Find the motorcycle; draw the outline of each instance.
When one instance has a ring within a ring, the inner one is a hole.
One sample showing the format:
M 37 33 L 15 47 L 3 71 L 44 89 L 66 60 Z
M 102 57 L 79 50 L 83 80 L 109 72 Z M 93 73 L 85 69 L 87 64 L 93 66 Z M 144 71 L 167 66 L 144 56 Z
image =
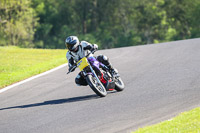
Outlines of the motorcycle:
M 98 61 L 95 57 L 89 55 L 97 51 L 93 50 L 93 51 L 88 53 L 88 54 L 73 65 L 71 71 L 68 72 L 67 74 L 68 74 L 74 70 L 75 70 L 78 66 L 81 72 L 81 73 L 86 80 L 91 89 L 99 96 L 101 97 L 105 97 L 107 95 L 107 91 L 113 91 L 114 89 L 117 91 L 123 91 L 125 87 L 125 86 L 116 68 L 114 73 L 109 72 L 109 68 L 107 67 L 102 63 Z

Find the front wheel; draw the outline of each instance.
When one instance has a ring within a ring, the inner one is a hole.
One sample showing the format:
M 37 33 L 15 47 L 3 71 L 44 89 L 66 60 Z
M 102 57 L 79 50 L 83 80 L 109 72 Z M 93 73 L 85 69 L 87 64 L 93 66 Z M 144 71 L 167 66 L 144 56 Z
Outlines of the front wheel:
M 119 91 L 123 91 L 125 87 L 125 86 L 121 78 L 122 77 L 117 77 L 115 80 L 115 90 Z
M 89 74 L 88 76 L 87 74 L 86 80 L 88 84 L 91 88 L 97 95 L 101 97 L 105 97 L 107 94 L 106 90 L 102 83 L 101 82 L 99 83 L 97 79 L 95 78 L 97 77 L 93 77 L 93 76 Z

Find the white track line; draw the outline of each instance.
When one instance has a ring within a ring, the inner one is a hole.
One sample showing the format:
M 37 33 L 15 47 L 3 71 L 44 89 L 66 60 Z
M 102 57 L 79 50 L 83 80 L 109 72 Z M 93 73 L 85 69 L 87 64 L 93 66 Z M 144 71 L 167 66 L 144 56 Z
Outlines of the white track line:
M 24 80 L 16 83 L 12 85 L 6 87 L 2 89 L 0 89 L 0 93 L 4 92 L 12 88 L 27 82 L 37 78 L 45 75 L 57 70 L 66 66 L 67 66 L 67 62 L 66 64 L 61 65 L 53 69 L 49 70 L 45 72 L 34 76 Z

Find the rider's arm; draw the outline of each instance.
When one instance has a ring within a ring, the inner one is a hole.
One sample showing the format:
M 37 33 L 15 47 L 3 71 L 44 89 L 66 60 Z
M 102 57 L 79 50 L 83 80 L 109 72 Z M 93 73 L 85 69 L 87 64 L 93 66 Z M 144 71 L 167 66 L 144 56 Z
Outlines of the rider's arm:
M 68 61 L 69 71 L 71 70 L 73 65 L 74 65 L 74 60 L 72 56 L 71 57 L 69 50 L 66 55 L 66 57 Z
M 98 49 L 98 45 L 96 44 L 91 44 L 85 41 L 82 41 L 81 43 L 84 48 L 84 50 L 90 50 L 94 49 L 97 50 Z

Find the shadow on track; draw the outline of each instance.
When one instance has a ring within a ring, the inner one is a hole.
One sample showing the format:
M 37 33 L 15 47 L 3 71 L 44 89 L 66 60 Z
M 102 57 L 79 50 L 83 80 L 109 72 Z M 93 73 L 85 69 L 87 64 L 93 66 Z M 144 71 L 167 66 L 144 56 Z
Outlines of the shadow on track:
M 94 94 L 94 95 L 81 96 L 77 97 L 62 99 L 52 100 L 46 101 L 39 103 L 30 104 L 26 105 L 17 106 L 2 108 L 0 108 L 0 112 L 2 110 L 12 109 L 19 108 L 28 108 L 40 106 L 59 104 L 69 103 L 83 101 L 95 99 L 101 98 L 100 97 Z

